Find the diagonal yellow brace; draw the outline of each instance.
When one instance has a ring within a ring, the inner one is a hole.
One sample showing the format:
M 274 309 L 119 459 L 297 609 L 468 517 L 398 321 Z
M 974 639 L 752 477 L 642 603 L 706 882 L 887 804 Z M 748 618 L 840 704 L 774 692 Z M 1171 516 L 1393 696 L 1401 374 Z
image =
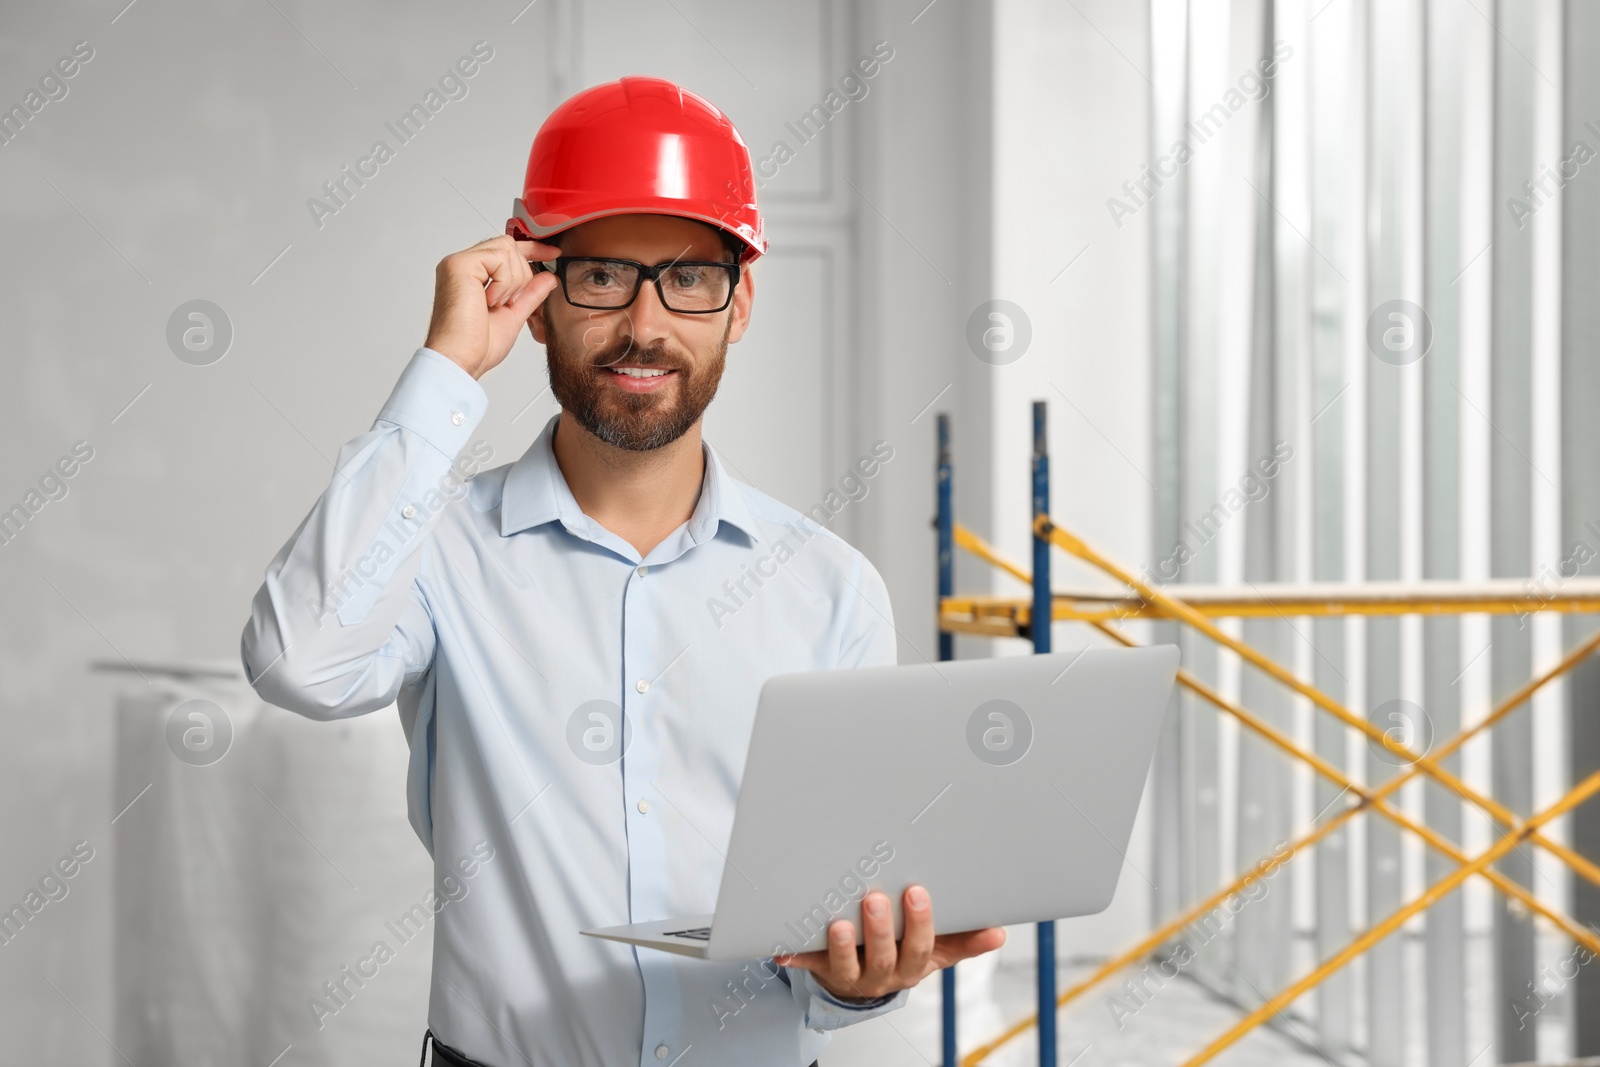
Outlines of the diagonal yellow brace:
M 1500 839 L 1494 846 L 1428 889 L 1420 896 L 1368 930 L 1311 972 L 1244 1017 L 1233 1027 L 1181 1067 L 1200 1067 L 1308 991 L 1409 920 L 1448 895 L 1470 876 L 1484 871 L 1547 823 L 1576 807 L 1600 790 L 1600 770 L 1588 777 L 1558 802 L 1531 817 L 1522 827 Z
M 1263 672 L 1303 696 L 1425 773 L 1459 796 L 1479 806 L 1508 828 L 1516 828 L 1520 820 L 1499 802 L 1476 791 L 1429 756 L 1418 755 L 1310 684 L 1306 683 L 1252 647 L 1226 634 L 1207 618 L 1174 598 L 1152 587 L 1045 516 L 1036 517 L 1034 531 L 1079 558 L 1094 565 L 1135 590 L 1141 598 L 1176 619 L 1192 626 Z M 1600 867 L 1566 846 L 1533 831 L 1527 838 L 1563 860 L 1569 867 L 1595 885 L 1600 886 Z
M 984 540 L 962 524 L 956 522 L 953 527 L 953 541 L 955 545 L 967 551 L 988 563 L 1008 573 L 1026 585 L 1031 585 L 1032 581 L 1031 575 L 1014 562 L 1000 555 Z
M 1214 705 L 1234 716 L 1244 725 L 1284 752 L 1305 762 L 1319 773 L 1360 797 L 1362 803 L 1346 810 L 1353 813 L 1369 806 L 1400 826 L 1416 834 L 1433 847 L 1462 865 L 1470 862 L 1470 857 L 1456 845 L 1433 829 L 1388 804 L 1386 800 L 1417 772 L 1410 772 L 1395 777 L 1376 792 L 1360 785 L 1316 753 L 1303 749 L 1284 733 L 1240 706 L 1228 700 L 1201 680 L 1190 675 L 1183 684 Z M 1600 938 L 1595 932 L 1547 906 L 1521 885 L 1491 868 L 1481 873 L 1493 884 L 1557 926 L 1575 940 L 1600 954 Z M 1096 623 L 1096 627 L 1126 645 L 1133 646 L 1133 641 L 1104 624 Z M 1496 711 L 1502 714 L 1514 708 L 1517 704 L 1509 704 Z M 1600 632 L 1585 644 L 1600 644 Z M 1524 827 L 1519 824 L 1512 833 L 1519 833 Z
M 1305 760 L 1322 774 L 1361 797 L 1361 802 L 1346 808 L 1287 847 L 1290 857 L 1312 847 L 1369 807 L 1417 834 L 1459 863 L 1468 863 L 1468 856 L 1452 843 L 1383 801 L 1420 772 L 1413 767 L 1375 791 L 1357 785 L 1317 755 L 1302 750 L 1290 739 L 1243 708 L 1236 705 L 1186 671 L 1179 671 L 1178 681 L 1287 752 Z M 1056 1002 L 1058 1010 L 1149 954 L 1233 896 L 1283 862 L 1270 855 L 1248 869 L 1240 877 L 1104 964 L 1062 992 Z M 1575 940 L 1600 956 L 1600 936 L 1541 902 L 1518 883 L 1492 869 L 1481 872 L 1489 881 L 1559 927 Z M 1037 1015 L 1028 1015 L 962 1058 L 962 1067 L 974 1067 L 993 1052 L 1037 1024 Z M 1448 747 L 1451 751 L 1514 709 L 1532 692 L 1507 700 L 1479 724 L 1455 738 Z M 1537 680 L 1539 686 L 1564 672 L 1600 645 L 1600 632 L 1595 633 L 1559 666 Z M 1095 625 L 1126 645 L 1134 643 L 1129 639 L 1100 623 Z
M 1356 815 L 1370 807 L 1420 836 L 1461 864 L 1468 862 L 1467 856 L 1446 839 L 1385 803 L 1384 799 L 1423 772 L 1414 766 L 1375 791 L 1359 786 L 1321 758 L 1298 747 L 1291 739 L 1232 702 L 1186 671 L 1179 670 L 1178 681 L 1291 755 L 1304 760 L 1324 775 L 1362 798 L 1362 802 L 1342 810 L 1338 815 L 1288 847 L 1290 856 L 1319 842 Z M 1062 1007 L 1129 965 L 1138 961 L 1279 862 L 1274 856 L 1263 860 L 1235 881 L 1071 986 L 1057 998 L 1057 1008 Z M 1600 631 L 1596 631 L 1552 668 L 1521 686 L 1473 727 L 1461 733 L 1437 751 L 1435 759 L 1445 759 L 1474 736 L 1494 725 L 1553 679 L 1565 673 L 1600 646 Z M 1547 918 L 1580 943 L 1600 954 L 1600 937 L 1542 904 L 1521 886 L 1490 869 L 1485 877 Z M 954 529 L 955 544 L 1024 582 L 1030 582 L 1030 575 L 959 523 Z M 963 1067 L 972 1067 L 1038 1022 L 1037 1015 L 1030 1015 L 963 1058 Z M 1098 620 L 1095 628 L 1125 645 L 1134 645 L 1133 640 Z

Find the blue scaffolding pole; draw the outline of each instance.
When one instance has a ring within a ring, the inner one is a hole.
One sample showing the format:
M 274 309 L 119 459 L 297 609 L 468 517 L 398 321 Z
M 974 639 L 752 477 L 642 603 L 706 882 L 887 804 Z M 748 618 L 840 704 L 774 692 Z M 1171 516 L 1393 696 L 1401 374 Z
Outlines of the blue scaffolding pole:
M 1049 474 L 1045 401 L 1034 401 L 1033 408 L 1032 509 L 1030 528 L 1033 532 L 1032 605 L 1029 627 L 1035 654 L 1050 652 L 1053 615 L 1053 600 L 1050 574 L 1051 542 L 1039 533 L 1035 524 L 1040 516 L 1049 517 Z M 1039 1056 L 1040 1067 L 1055 1067 L 1057 1046 L 1056 1027 L 1056 983 L 1054 922 L 1047 921 L 1037 924 L 1037 989 Z
M 944 597 L 953 595 L 953 519 L 951 478 L 952 472 L 949 441 L 949 415 L 942 413 L 937 416 L 937 461 L 936 488 L 937 510 L 937 583 L 939 600 L 936 604 L 936 620 Z M 942 1067 L 957 1067 L 956 1022 L 956 974 L 954 966 L 941 971 L 942 1011 Z M 954 635 L 939 627 L 938 655 L 940 662 L 954 659 Z
M 937 449 L 936 474 L 937 588 L 936 619 L 942 615 L 942 600 L 953 595 L 953 542 L 952 471 L 948 414 L 937 415 Z M 1056 1067 L 1057 1056 L 1055 945 L 1053 921 L 1037 924 L 1037 993 L 1040 1067 Z M 1033 533 L 1033 604 L 1029 627 L 1035 653 L 1050 653 L 1053 610 L 1050 576 L 1050 541 Z M 1045 401 L 1033 402 L 1033 440 L 1031 494 L 1032 516 L 1049 515 L 1049 480 Z M 955 970 L 952 966 L 941 971 L 942 1005 L 942 1067 L 957 1067 Z M 954 659 L 954 635 L 939 626 L 939 660 Z

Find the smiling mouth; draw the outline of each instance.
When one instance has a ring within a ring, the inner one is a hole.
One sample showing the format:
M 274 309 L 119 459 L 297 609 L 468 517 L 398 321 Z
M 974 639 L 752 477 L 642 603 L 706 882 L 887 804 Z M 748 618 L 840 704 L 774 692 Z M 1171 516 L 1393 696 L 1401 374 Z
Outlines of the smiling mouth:
M 611 388 L 621 392 L 636 395 L 654 395 L 665 391 L 678 373 L 677 369 L 657 366 L 622 366 L 598 368 L 605 371 Z

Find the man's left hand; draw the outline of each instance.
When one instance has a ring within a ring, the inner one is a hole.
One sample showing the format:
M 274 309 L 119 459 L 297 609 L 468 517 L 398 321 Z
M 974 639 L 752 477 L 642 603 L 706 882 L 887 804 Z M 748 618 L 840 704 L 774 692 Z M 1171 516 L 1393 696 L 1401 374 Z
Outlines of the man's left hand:
M 903 894 L 904 931 L 901 942 L 894 941 L 892 915 L 888 895 L 876 889 L 862 900 L 863 946 L 857 947 L 854 924 L 842 917 L 829 925 L 827 949 L 773 958 L 776 964 L 810 970 L 820 985 L 840 1001 L 867 1001 L 916 986 L 926 976 L 964 959 L 998 949 L 1006 940 L 1005 930 L 998 927 L 947 935 L 934 936 L 930 896 L 922 886 L 912 885 Z

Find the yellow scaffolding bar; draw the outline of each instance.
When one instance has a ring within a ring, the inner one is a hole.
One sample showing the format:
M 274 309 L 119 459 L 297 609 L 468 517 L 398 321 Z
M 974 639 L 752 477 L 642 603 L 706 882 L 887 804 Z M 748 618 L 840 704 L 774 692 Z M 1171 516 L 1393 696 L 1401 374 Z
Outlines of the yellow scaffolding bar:
M 1530 614 L 1542 611 L 1574 613 L 1600 612 L 1600 598 L 1584 588 L 1554 591 L 1547 597 L 1528 594 L 1520 589 L 1502 599 L 1491 598 L 1482 587 L 1474 587 L 1456 596 L 1443 595 L 1442 583 L 1416 583 L 1379 596 L 1359 596 L 1343 585 L 1281 587 L 1276 583 L 1263 589 L 1242 591 L 1233 587 L 1207 587 L 1204 600 L 1183 586 L 1181 598 L 1196 614 L 1208 617 L 1395 616 L 1413 614 Z M 1031 623 L 1031 600 L 998 596 L 968 595 L 942 598 L 939 625 L 944 631 L 999 636 L 1021 636 Z M 1164 619 L 1173 617 L 1161 607 L 1128 595 L 1081 592 L 1056 592 L 1051 612 L 1055 621 L 1105 621 L 1131 618 Z
M 1468 856 L 1447 839 L 1386 803 L 1386 799 L 1423 771 L 1414 766 L 1374 791 L 1359 785 L 1321 757 L 1298 746 L 1283 733 L 1228 699 L 1182 668 L 1178 671 L 1178 682 L 1227 713 L 1289 755 L 1300 759 L 1361 799 L 1286 848 L 1290 857 L 1322 840 L 1358 814 L 1370 808 L 1423 838 L 1431 845 L 1465 866 Z M 1274 855 L 1263 859 L 1236 880 L 1154 932 L 1060 994 L 1056 1002 L 1058 1009 L 1154 950 L 1254 880 L 1267 875 L 1284 860 Z M 1434 759 L 1446 758 L 1475 736 L 1494 725 L 1551 680 L 1562 675 L 1600 646 L 1600 631 L 1596 631 L 1547 672 L 1525 684 L 1498 705 L 1481 721 L 1440 747 Z M 1480 873 L 1500 889 L 1551 921 L 1578 942 L 1600 954 L 1600 936 L 1540 902 L 1523 887 L 1491 868 Z M 1022 581 L 1031 582 L 1031 576 L 964 527 L 955 527 L 955 544 Z M 1035 1024 L 1038 1016 L 1032 1014 L 962 1058 L 963 1067 L 972 1067 Z M 1127 646 L 1136 642 L 1103 621 L 1092 621 L 1097 630 Z
M 1515 830 L 1518 821 L 1515 815 L 1493 798 L 1477 792 L 1427 754 L 1417 754 L 1385 732 L 1248 645 L 1224 632 L 1207 618 L 1184 603 L 1152 587 L 1042 514 L 1035 519 L 1035 533 L 1132 587 L 1138 596 L 1167 615 L 1195 628 L 1274 679 L 1304 697 L 1408 763 L 1422 767 L 1422 771 L 1463 799 L 1480 807 L 1505 826 Z M 1528 839 L 1563 859 L 1570 867 L 1600 887 L 1600 868 L 1583 856 L 1535 831 Z
M 1518 689 L 1480 721 L 1429 756 L 1419 756 L 1258 652 L 1215 627 L 1208 619 L 1222 616 L 1389 615 L 1420 613 L 1517 613 L 1600 610 L 1600 581 L 1573 580 L 1553 589 L 1530 589 L 1530 583 L 1405 583 L 1277 585 L 1245 591 L 1227 587 L 1184 587 L 1182 601 L 1162 593 L 1041 514 L 1035 521 L 1035 533 L 1129 586 L 1133 595 L 1096 592 L 1055 593 L 1051 607 L 1054 619 L 1086 621 L 1122 644 L 1134 643 L 1108 622 L 1128 618 L 1170 618 L 1190 625 L 1411 764 L 1406 771 L 1375 790 L 1360 786 L 1334 767 L 1181 668 L 1177 681 L 1238 720 L 1246 727 L 1357 796 L 1359 800 L 1288 847 L 1289 857 L 1319 842 L 1362 811 L 1373 810 L 1416 834 L 1463 866 L 1417 899 L 1371 929 L 1305 977 L 1251 1013 L 1184 1066 L 1195 1067 L 1206 1062 L 1469 877 L 1477 873 L 1589 949 L 1600 953 L 1600 936 L 1553 909 L 1489 865 L 1526 839 L 1545 847 L 1590 881 L 1600 886 L 1600 867 L 1539 833 L 1539 828 L 1600 789 L 1600 774 L 1591 777 L 1547 811 L 1525 822 L 1440 767 L 1438 763 L 1517 708 L 1541 687 L 1567 671 L 1600 646 L 1600 631 L 1576 647 L 1557 665 Z M 1456 845 L 1387 803 L 1387 798 L 1420 774 L 1426 774 L 1494 816 L 1511 830 L 1497 846 L 1472 860 Z M 1058 1009 L 1156 948 L 1246 886 L 1288 860 L 1274 856 L 1263 859 L 1231 883 L 1066 990 L 1056 1000 Z M 946 631 L 1017 637 L 1031 622 L 1031 601 L 997 597 L 942 597 L 939 606 L 939 626 Z M 962 525 L 953 524 L 953 543 L 1026 583 L 1032 577 Z M 964 1067 L 971 1067 L 1038 1022 L 1036 1015 L 1020 1021 L 961 1059 Z

